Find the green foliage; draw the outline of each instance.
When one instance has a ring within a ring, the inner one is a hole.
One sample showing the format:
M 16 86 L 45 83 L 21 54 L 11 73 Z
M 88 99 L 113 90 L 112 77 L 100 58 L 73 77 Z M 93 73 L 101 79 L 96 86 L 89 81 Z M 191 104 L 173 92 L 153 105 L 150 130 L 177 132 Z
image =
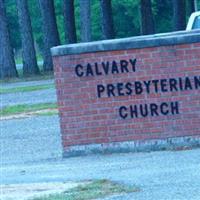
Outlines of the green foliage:
M 114 0 L 112 1 L 113 9 L 113 14 L 115 27 L 116 35 L 117 38 L 124 37 L 128 37 L 138 35 L 140 34 L 140 23 L 139 4 L 140 0 L 133 0 L 135 1 L 129 0 L 125 0 L 117 1 L 119 0 Z
M 77 40 L 80 41 L 80 37 L 81 39 L 80 34 L 80 11 L 79 0 L 75 0 L 74 7 L 75 5 L 75 22 L 76 26 Z
M 112 0 L 113 14 L 115 29 L 117 38 L 124 37 L 128 37 L 138 35 L 140 35 L 140 0 Z M 154 17 L 155 24 L 157 33 L 164 32 L 168 32 L 172 30 L 172 14 L 173 16 L 172 1 L 170 0 L 152 0 L 152 6 Z M 16 6 L 15 0 L 6 0 L 6 4 L 9 24 L 11 35 L 12 46 L 18 51 L 21 47 L 21 43 Z M 29 8 L 31 17 L 34 36 L 36 43 L 41 51 L 43 46 L 42 37 L 41 25 L 42 23 L 41 18 L 41 14 L 39 9 L 38 0 L 29 0 Z M 92 36 L 92 40 L 102 40 L 101 24 L 100 9 L 100 5 L 99 0 L 92 0 L 91 2 Z M 63 18 L 62 1 L 60 0 L 54 0 L 55 6 L 55 10 L 58 28 L 60 35 L 61 43 L 64 44 L 66 43 L 65 38 Z M 77 32 L 78 41 L 80 41 L 80 13 L 79 0 L 75 0 L 75 16 Z M 198 0 L 198 8 L 200 8 L 200 0 Z
M 9 23 L 10 35 L 12 47 L 16 50 L 19 50 L 21 47 L 21 39 L 20 34 L 18 21 L 17 10 L 15 0 L 7 0 L 5 1 L 6 3 L 6 7 L 8 22 Z
M 60 37 L 61 43 L 64 44 L 65 44 L 65 40 L 64 25 L 64 20 L 63 13 L 62 4 L 62 0 L 56 0 L 54 1 L 55 9 L 56 17 L 58 29 Z
M 172 15 L 173 17 L 172 1 L 170 0 L 153 0 L 152 3 L 152 7 L 154 16 L 155 28 L 157 33 L 168 32 L 170 32 L 172 29 Z
M 101 25 L 100 10 L 100 5 L 99 0 L 93 0 L 92 2 L 91 9 L 92 29 L 92 40 L 96 41 L 97 40 L 101 40 L 102 38 Z
M 28 2 L 30 15 L 31 17 L 31 21 L 33 32 L 34 37 L 37 44 L 40 50 L 43 48 L 42 29 L 42 25 L 41 14 L 39 9 L 38 0 L 29 0 Z

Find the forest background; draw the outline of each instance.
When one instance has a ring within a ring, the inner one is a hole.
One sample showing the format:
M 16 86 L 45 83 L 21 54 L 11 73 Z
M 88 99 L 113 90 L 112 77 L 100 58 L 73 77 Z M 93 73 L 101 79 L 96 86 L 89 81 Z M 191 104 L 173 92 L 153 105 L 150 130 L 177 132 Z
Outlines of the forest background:
M 85 9 L 79 2 L 90 2 L 90 19 L 89 28 L 91 37 L 90 37 L 89 41 L 93 41 L 114 38 L 121 38 L 154 33 L 159 33 L 175 31 L 184 29 L 189 16 L 195 10 L 194 6 L 196 6 L 197 11 L 200 7 L 200 0 L 127 0 L 75 0 L 73 1 L 75 24 L 75 29 L 77 37 L 76 42 L 82 42 L 82 37 L 81 24 L 85 23 L 80 15 L 81 15 L 81 10 Z M 14 53 L 15 61 L 18 64 L 23 62 L 22 55 L 22 35 L 20 30 L 18 10 L 16 1 L 21 1 L 19 0 L 0 0 L 5 3 L 6 13 L 10 36 L 10 42 Z M 45 53 L 45 45 L 44 34 L 42 24 L 44 24 L 41 12 L 42 7 L 39 4 L 40 0 L 28 0 L 28 8 L 31 21 L 32 31 L 36 53 L 37 61 L 42 61 Z M 58 44 L 66 44 L 71 43 L 66 36 L 66 29 L 64 19 L 64 13 L 63 4 L 73 0 L 53 0 L 54 5 L 56 21 L 60 40 Z M 112 8 L 112 12 L 111 12 L 113 20 L 114 33 L 113 37 L 107 38 L 102 34 L 102 24 L 101 1 L 110 1 Z M 144 12 L 145 10 L 145 6 L 150 6 L 151 8 L 153 23 L 153 29 L 144 33 L 144 26 L 152 25 L 150 20 L 149 13 Z M 182 19 L 182 28 L 176 21 L 178 15 Z M 24 75 L 30 75 L 32 73 L 27 73 L 25 71 Z M 149 5 L 145 4 L 148 2 L 152 3 Z M 145 18 L 146 13 L 146 21 L 144 24 Z M 184 10 L 184 14 L 180 9 Z M 1 78 L 6 77 L 2 75 Z M 43 0 L 44 3 L 47 0 Z M 46 12 L 48 12 L 47 8 Z M 88 23 L 86 23 L 87 27 Z

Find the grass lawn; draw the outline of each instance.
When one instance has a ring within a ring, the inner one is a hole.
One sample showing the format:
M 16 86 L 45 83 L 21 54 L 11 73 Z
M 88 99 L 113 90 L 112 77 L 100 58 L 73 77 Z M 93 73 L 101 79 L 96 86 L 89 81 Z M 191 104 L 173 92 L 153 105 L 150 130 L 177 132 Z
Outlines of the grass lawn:
M 8 88 L 0 88 L 0 94 L 12 93 L 23 92 L 28 92 L 40 90 L 55 88 L 55 85 L 53 84 L 46 84 L 44 85 L 27 86 L 22 87 Z
M 9 106 L 3 107 L 0 111 L 0 116 L 6 116 L 19 114 L 31 112 L 38 111 L 46 110 L 49 109 L 48 111 L 47 113 L 46 111 L 46 115 L 50 115 L 53 114 L 49 110 L 54 109 L 57 109 L 57 104 L 55 103 L 41 103 L 37 104 L 33 104 L 29 105 L 25 104 L 19 105 Z M 41 114 L 43 113 L 39 114 L 39 115 L 43 115 L 45 113 Z M 55 110 L 53 112 L 54 114 L 55 112 Z
M 47 196 L 43 196 L 38 198 L 34 198 L 33 200 L 93 200 L 99 198 L 101 198 L 116 194 L 129 193 L 135 192 L 139 192 L 141 190 L 137 187 L 132 187 L 123 185 L 107 180 L 96 180 L 98 181 L 93 181 L 85 185 L 79 186 L 72 189 L 70 189 L 60 194 L 55 194 Z

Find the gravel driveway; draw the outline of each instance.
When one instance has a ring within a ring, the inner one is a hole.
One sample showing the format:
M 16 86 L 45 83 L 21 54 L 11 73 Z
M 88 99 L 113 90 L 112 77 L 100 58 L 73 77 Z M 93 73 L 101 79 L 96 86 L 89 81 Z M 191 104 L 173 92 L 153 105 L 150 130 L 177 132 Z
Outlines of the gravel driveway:
M 1 164 L 25 163 L 29 162 L 45 160 L 50 159 L 60 158 L 62 155 L 61 140 L 60 135 L 59 120 L 57 115 L 53 116 L 49 116 L 33 117 L 22 119 L 9 120 L 5 121 L 5 120 L 0 121 L 0 128 L 1 132 L 0 136 L 1 148 Z
M 57 115 L 52 116 L 43 116 L 37 117 L 33 116 L 28 118 L 5 120 L 0 120 L 0 127 L 1 135 L 0 133 L 1 153 L 1 164 L 18 163 L 30 162 L 43 160 L 50 159 L 60 158 L 62 155 L 61 141 L 60 134 L 59 120 Z M 41 103 L 56 102 L 56 92 L 54 88 L 50 89 L 28 92 L 12 93 L 0 95 L 1 103 L 1 107 L 14 105 L 21 104 L 32 104 Z M 10 88 L 26 86 L 37 85 L 51 84 L 55 81 L 51 80 L 46 80 L 42 81 L 19 82 L 13 83 L 6 83 L 1 85 L 1 88 Z
M 173 151 L 168 151 L 145 153 L 115 154 L 109 155 L 100 155 L 83 157 L 69 158 L 62 161 L 62 160 L 32 164 L 9 166 L 2 166 L 2 172 L 3 176 L 0 182 L 6 184 L 15 183 L 49 182 L 76 181 L 94 179 L 111 179 L 111 180 L 126 184 L 140 186 L 141 191 L 136 193 L 108 198 L 110 200 L 188 200 L 199 200 L 200 194 L 200 149 L 195 150 L 181 151 L 171 152 Z
M 42 103 L 55 102 L 57 101 L 56 92 L 54 88 L 50 88 L 52 89 L 39 90 L 30 92 L 22 92 L 14 93 L 0 94 L 1 103 L 0 107 L 16 105 L 21 104 L 31 104 Z M 29 86 L 44 85 L 53 84 L 54 82 L 54 80 L 44 80 L 42 81 L 19 82 L 13 83 L 5 83 L 1 84 L 1 88 L 5 88 L 4 89 L 8 88 L 12 88 Z
M 33 104 L 40 103 L 57 102 L 56 93 L 55 89 L 48 89 L 46 90 L 41 90 L 29 92 L 26 92 L 12 93 L 0 95 L 1 102 L 1 106 L 3 107 L 5 106 L 9 106 L 21 104 Z

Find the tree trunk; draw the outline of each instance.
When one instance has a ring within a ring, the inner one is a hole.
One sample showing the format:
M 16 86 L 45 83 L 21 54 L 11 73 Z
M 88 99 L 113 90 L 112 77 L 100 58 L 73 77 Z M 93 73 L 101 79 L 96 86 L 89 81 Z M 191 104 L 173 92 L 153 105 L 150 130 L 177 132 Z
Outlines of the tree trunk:
M 44 71 L 52 71 L 53 69 L 53 64 L 50 48 L 54 46 L 58 46 L 60 43 L 59 35 L 57 27 L 53 0 L 39 0 L 40 10 L 41 10 L 42 22 L 43 32 L 44 50 L 44 62 L 43 67 Z
M 74 7 L 74 0 L 63 0 L 63 9 L 64 19 L 65 33 L 65 37 L 66 43 L 77 43 L 76 28 L 75 24 Z
M 197 1 L 199 0 L 194 0 L 194 3 L 195 11 L 198 11 L 198 2 Z
M 2 79 L 6 78 L 17 77 L 18 76 L 15 64 L 14 56 L 10 41 L 9 35 L 8 24 L 6 14 L 6 10 L 4 2 L 4 0 L 0 0 L 0 78 Z
M 28 1 L 26 0 L 17 0 L 17 6 L 19 21 L 20 30 L 21 34 L 22 46 L 23 68 L 23 73 L 24 75 L 28 75 L 39 74 L 39 69 L 37 63 L 36 54 L 34 45 L 34 41 L 32 31 L 31 21 L 28 8 Z
M 141 31 L 142 35 L 153 34 L 155 33 L 155 28 L 154 21 L 153 17 L 152 10 L 151 0 L 141 0 L 141 11 L 140 9 L 141 13 Z
M 102 28 L 103 38 L 106 39 L 111 39 L 115 37 L 114 25 L 113 20 L 112 11 L 112 7 L 111 0 L 100 0 L 101 13 L 102 21 Z
M 173 23 L 174 31 L 185 30 L 186 26 L 186 4 L 185 0 L 173 0 Z
M 90 4 L 90 0 L 79 0 L 80 6 L 80 15 L 81 31 L 81 41 L 83 42 L 87 42 L 91 41 L 91 13 Z
M 187 14 L 190 15 L 191 15 L 191 13 L 195 12 L 195 1 L 193 0 L 187 0 Z

